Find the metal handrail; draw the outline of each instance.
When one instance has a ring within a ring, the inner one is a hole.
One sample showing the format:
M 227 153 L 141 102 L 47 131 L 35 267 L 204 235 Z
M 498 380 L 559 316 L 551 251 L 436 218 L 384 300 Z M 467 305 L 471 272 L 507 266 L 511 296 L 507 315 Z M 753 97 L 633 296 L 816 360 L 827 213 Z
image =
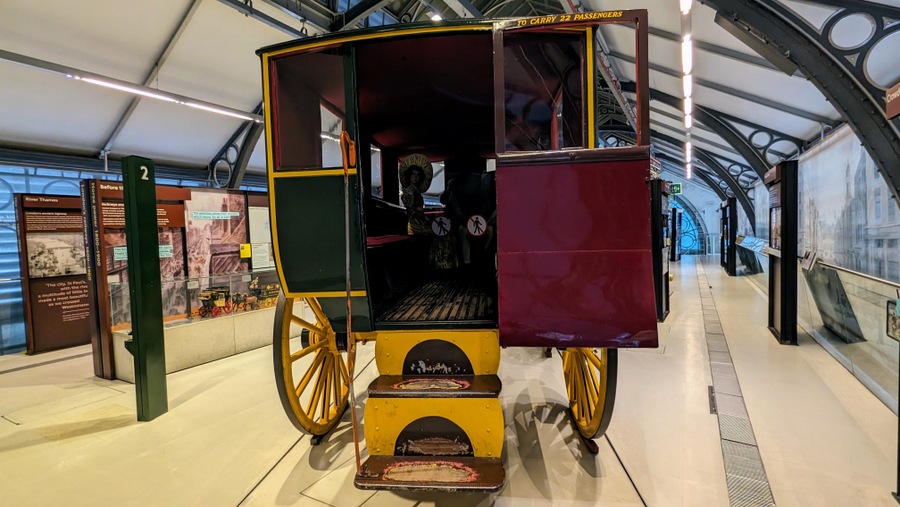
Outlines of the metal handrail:
M 24 279 L 22 277 L 18 277 L 16 278 L 0 278 L 0 283 L 4 282 L 21 281 Z
M 868 280 L 884 284 L 900 290 L 900 283 L 890 281 L 866 274 L 857 272 L 852 270 L 831 264 L 820 260 L 816 260 L 816 263 L 838 271 L 842 271 Z

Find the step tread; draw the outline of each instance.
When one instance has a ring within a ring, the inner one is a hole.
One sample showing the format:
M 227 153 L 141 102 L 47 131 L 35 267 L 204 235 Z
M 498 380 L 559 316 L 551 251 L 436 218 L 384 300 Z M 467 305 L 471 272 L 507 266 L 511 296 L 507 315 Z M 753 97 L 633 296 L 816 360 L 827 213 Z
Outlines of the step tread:
M 437 397 L 446 398 L 495 398 L 499 395 L 502 385 L 498 375 L 401 375 L 381 375 L 373 380 L 368 387 L 368 397 L 373 398 L 433 398 Z
M 493 458 L 453 457 L 370 456 L 362 466 L 354 481 L 357 488 L 364 489 L 441 491 L 445 492 L 462 491 L 473 491 L 494 492 L 501 489 L 505 480 L 505 472 L 501 459 Z

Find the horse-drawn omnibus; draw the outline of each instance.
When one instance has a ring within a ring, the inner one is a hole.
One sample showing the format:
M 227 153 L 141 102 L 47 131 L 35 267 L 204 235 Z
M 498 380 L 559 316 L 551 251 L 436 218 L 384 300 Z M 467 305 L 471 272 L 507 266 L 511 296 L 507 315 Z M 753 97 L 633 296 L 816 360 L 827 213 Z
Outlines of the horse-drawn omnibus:
M 647 73 L 647 12 L 635 10 L 526 18 L 401 25 L 318 36 L 260 49 L 264 85 L 271 227 L 283 297 L 278 304 L 274 337 L 274 363 L 278 390 L 287 415 L 298 428 L 320 437 L 337 425 L 354 394 L 352 382 L 356 347 L 374 341 L 378 378 L 369 385 L 364 411 L 365 464 L 357 458 L 357 488 L 496 491 L 503 485 L 504 424 L 498 373 L 502 347 L 537 347 L 560 350 L 572 421 L 586 440 L 601 435 L 609 425 L 615 394 L 618 347 L 656 347 L 657 333 L 651 260 L 649 119 Z M 637 146 L 600 149 L 596 130 L 597 26 L 608 22 L 635 27 Z

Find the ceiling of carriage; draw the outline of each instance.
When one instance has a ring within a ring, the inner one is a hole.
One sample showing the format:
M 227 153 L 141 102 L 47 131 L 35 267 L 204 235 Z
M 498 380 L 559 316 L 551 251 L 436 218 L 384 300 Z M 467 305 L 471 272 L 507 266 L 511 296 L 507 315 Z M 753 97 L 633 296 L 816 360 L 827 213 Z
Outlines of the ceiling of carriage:
M 168 0 L 121 2 L 113 0 L 28 2 L 0 0 L 0 158 L 7 159 L 48 152 L 94 160 L 107 152 L 112 159 L 135 153 L 187 170 L 207 170 L 233 145 L 238 152 L 252 122 L 84 83 L 45 69 L 54 64 L 249 113 L 255 113 L 262 102 L 259 65 L 256 48 L 316 33 L 414 21 L 427 21 L 437 14 L 445 19 L 542 15 L 583 10 L 649 9 L 650 24 L 650 84 L 652 89 L 651 118 L 655 151 L 670 173 L 680 177 L 684 126 L 681 110 L 680 25 L 677 0 L 431 0 Z M 708 3 L 720 4 L 731 0 L 693 2 L 695 127 L 692 132 L 700 178 L 723 194 L 751 187 L 762 168 L 796 154 L 799 149 L 846 119 L 800 71 L 787 75 L 727 31 Z M 743 0 L 785 7 L 839 48 L 870 47 L 861 66 L 873 89 L 882 89 L 900 80 L 900 68 L 894 64 L 900 41 L 895 25 L 874 22 L 886 12 L 900 14 L 900 0 L 875 2 L 847 1 Z M 632 98 L 635 54 L 632 30 L 618 26 L 603 26 L 601 43 L 627 98 Z M 265 173 L 263 138 L 257 134 L 246 144 L 247 173 Z M 611 144 L 632 142 L 613 106 L 610 119 L 620 127 L 611 129 L 606 141 Z

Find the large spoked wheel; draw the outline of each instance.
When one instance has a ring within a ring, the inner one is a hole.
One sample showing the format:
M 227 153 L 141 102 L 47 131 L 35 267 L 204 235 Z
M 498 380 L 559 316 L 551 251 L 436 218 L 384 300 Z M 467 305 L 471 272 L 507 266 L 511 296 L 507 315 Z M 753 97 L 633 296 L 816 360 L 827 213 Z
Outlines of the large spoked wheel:
M 608 428 L 611 418 L 615 399 L 617 368 L 617 349 L 599 349 L 599 354 L 594 348 L 567 348 L 562 353 L 564 374 L 570 406 L 570 413 L 580 434 L 585 438 L 591 439 L 601 436 Z
M 312 312 L 314 318 L 304 318 L 300 299 L 280 297 L 277 303 L 273 349 L 274 366 L 277 389 L 284 409 L 289 418 L 297 428 L 318 436 L 324 435 L 336 425 L 347 406 L 350 378 L 349 373 L 355 360 L 355 345 L 352 339 L 343 339 L 344 335 L 337 335 L 318 301 L 314 298 L 304 299 Z

